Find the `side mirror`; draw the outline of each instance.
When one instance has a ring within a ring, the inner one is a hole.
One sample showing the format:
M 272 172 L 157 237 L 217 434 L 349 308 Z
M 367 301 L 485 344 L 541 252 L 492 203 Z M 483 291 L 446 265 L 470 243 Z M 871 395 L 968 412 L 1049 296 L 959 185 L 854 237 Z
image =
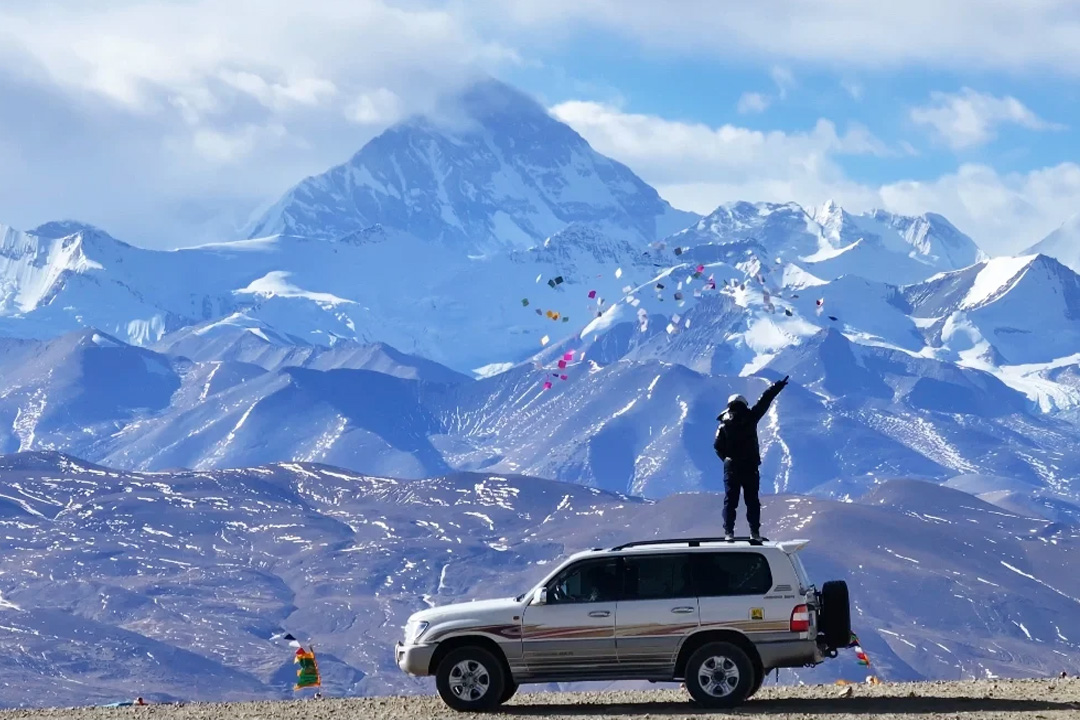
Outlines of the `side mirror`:
M 531 605 L 546 605 L 548 602 L 548 591 L 546 587 L 541 587 L 534 594 Z

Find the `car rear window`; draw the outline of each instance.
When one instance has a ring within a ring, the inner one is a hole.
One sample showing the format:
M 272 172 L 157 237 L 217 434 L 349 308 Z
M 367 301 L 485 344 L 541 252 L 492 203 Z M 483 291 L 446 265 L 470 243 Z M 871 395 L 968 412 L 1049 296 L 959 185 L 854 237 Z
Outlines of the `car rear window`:
M 791 554 L 790 558 L 794 567 L 801 586 L 801 590 L 805 591 L 812 587 L 812 585 L 807 572 L 798 554 Z
M 688 554 L 624 556 L 623 585 L 622 600 L 641 600 L 683 598 L 691 598 L 695 596 L 690 557 Z
M 774 584 L 768 560 L 760 553 L 752 552 L 722 552 L 720 553 L 700 553 L 696 555 L 695 572 L 699 597 L 711 597 L 767 594 Z

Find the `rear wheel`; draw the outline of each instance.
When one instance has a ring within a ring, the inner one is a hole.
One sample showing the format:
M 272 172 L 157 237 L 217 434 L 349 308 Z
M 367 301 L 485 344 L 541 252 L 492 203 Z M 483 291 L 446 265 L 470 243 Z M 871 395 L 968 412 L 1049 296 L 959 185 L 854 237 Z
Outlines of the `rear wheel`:
M 754 696 L 761 688 L 768 671 L 755 669 L 755 678 L 747 697 L 748 699 Z
M 452 650 L 442 659 L 436 671 L 436 686 L 441 699 L 452 709 L 464 712 L 481 712 L 495 709 L 502 701 L 507 688 L 507 677 L 502 663 L 489 651 L 481 647 L 468 646 Z
M 507 678 L 505 685 L 504 691 L 501 698 L 501 703 L 507 702 L 514 697 L 519 688 L 519 684 Z
M 745 651 L 732 643 L 724 642 L 713 642 L 705 645 L 693 653 L 687 662 L 685 674 L 685 683 L 688 691 L 696 702 L 706 708 L 732 708 L 738 706 L 749 696 L 757 675 L 753 664 Z
M 821 594 L 822 607 L 819 617 L 819 629 L 823 636 L 827 645 L 831 649 L 847 648 L 851 642 L 851 623 L 848 587 L 845 581 L 830 581 L 823 584 Z

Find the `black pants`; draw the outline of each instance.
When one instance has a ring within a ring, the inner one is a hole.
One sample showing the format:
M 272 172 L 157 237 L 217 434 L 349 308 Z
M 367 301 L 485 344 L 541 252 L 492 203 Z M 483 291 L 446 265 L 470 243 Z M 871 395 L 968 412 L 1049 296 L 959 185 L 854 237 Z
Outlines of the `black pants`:
M 760 532 L 761 514 L 761 506 L 759 498 L 760 476 L 758 468 L 735 468 L 726 466 L 724 476 L 725 492 L 723 508 L 723 516 L 725 533 L 733 533 L 734 529 L 741 492 L 746 506 L 747 518 L 752 534 Z

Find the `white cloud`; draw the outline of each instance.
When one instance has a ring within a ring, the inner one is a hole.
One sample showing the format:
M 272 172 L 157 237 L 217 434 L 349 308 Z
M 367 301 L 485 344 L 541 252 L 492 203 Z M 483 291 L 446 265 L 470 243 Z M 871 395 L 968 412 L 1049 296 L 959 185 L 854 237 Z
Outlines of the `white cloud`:
M 399 96 L 386 88 L 379 88 L 374 91 L 360 95 L 346 110 L 347 117 L 355 123 L 372 125 L 389 124 L 399 119 L 402 114 L 402 102 Z
M 582 134 L 596 149 L 630 165 L 675 205 L 707 214 L 722 203 L 741 200 L 783 202 L 794 201 L 811 207 L 831 198 L 855 212 L 879 207 L 913 216 L 931 211 L 944 215 L 993 254 L 1017 252 L 1039 240 L 1080 207 L 1080 165 L 1068 163 L 1027 173 L 1001 175 L 984 165 L 962 165 L 957 172 L 927 181 L 906 181 L 875 185 L 853 181 L 839 164 L 839 156 L 907 154 L 910 148 L 894 151 L 861 126 L 853 126 L 841 135 L 829 120 L 819 120 L 812 129 L 802 132 L 759 131 L 728 125 L 720 127 L 683 123 L 647 115 L 625 113 L 614 107 L 590 102 L 567 102 L 554 107 L 551 111 Z
M 999 254 L 1020 252 L 1043 238 L 1080 208 L 1080 166 L 1072 161 L 1024 173 L 1000 174 L 992 168 L 981 164 L 964 164 L 955 172 L 930 181 L 905 181 L 884 185 L 879 191 L 883 205 L 898 212 L 910 214 L 932 211 L 940 213 L 977 240 L 988 252 Z
M 931 104 L 914 108 L 909 112 L 913 123 L 930 127 L 938 137 L 954 149 L 965 149 L 985 144 L 995 138 L 997 126 L 1013 124 L 1033 130 L 1045 130 L 1066 129 L 1061 125 L 1044 121 L 1017 99 L 1011 96 L 999 97 L 990 94 L 980 93 L 970 88 L 964 88 L 958 93 L 931 92 Z
M 573 35 L 568 28 L 600 27 L 617 32 L 646 46 L 681 53 L 705 54 L 766 63 L 812 62 L 836 68 L 891 68 L 903 65 L 921 65 L 962 69 L 983 68 L 1031 71 L 1042 70 L 1065 75 L 1080 74 L 1080 5 L 1072 0 L 1016 0 L 1005 2 L 978 0 L 906 0 L 902 3 L 860 0 L 772 0 L 764 11 L 760 3 L 707 0 L 682 0 L 674 13 L 666 3 L 619 0 L 518 0 L 510 4 L 497 0 L 471 0 L 466 7 L 482 22 L 484 17 L 497 17 L 500 25 L 515 24 L 520 34 L 550 40 Z
M 831 156 L 849 154 L 888 155 L 890 150 L 862 126 L 854 125 L 841 135 L 829 120 L 819 120 L 810 131 L 791 133 L 776 131 L 765 132 L 731 125 L 716 127 L 672 121 L 649 115 L 625 113 L 612 106 L 594 102 L 572 101 L 552 107 L 553 114 L 576 129 L 599 151 L 625 162 L 645 177 L 659 183 L 710 181 L 720 173 L 737 181 L 773 174 L 807 173 L 828 174 L 837 171 Z
M 251 96 L 267 108 L 281 111 L 292 105 L 315 106 L 332 98 L 337 92 L 337 87 L 332 81 L 320 78 L 298 78 L 281 82 L 269 82 L 260 75 L 246 71 L 234 71 L 226 70 L 219 73 L 218 77 L 226 84 Z
M 737 104 L 737 109 L 740 114 L 757 113 L 765 111 L 771 103 L 770 98 L 765 94 L 754 92 L 745 92 L 740 97 Z
M 478 76 L 519 62 L 514 50 L 484 38 L 452 8 L 434 9 L 430 4 L 392 0 L 138 0 L 51 0 L 5 0 L 0 8 L 0 222 L 26 227 L 58 217 L 74 217 L 98 224 L 132 242 L 158 245 L 218 239 L 235 231 L 254 205 L 281 193 L 302 178 L 346 159 L 388 122 L 433 107 L 441 96 Z
M 793 73 L 787 68 L 780 66 L 775 66 L 770 70 L 770 75 L 777 87 L 780 99 L 785 99 L 787 95 L 788 90 L 796 86 L 796 82 Z
M 192 138 L 192 148 L 202 157 L 214 164 L 230 164 L 245 159 L 259 147 L 273 146 L 286 138 L 287 133 L 284 127 L 278 124 L 263 126 L 248 124 L 240 128 L 228 132 L 215 129 L 203 128 L 196 130 Z M 183 147 L 174 147 L 179 152 L 183 152 Z
M 864 92 L 864 88 L 861 83 L 851 79 L 845 79 L 841 81 L 841 86 L 850 97 L 856 101 L 861 100 Z

